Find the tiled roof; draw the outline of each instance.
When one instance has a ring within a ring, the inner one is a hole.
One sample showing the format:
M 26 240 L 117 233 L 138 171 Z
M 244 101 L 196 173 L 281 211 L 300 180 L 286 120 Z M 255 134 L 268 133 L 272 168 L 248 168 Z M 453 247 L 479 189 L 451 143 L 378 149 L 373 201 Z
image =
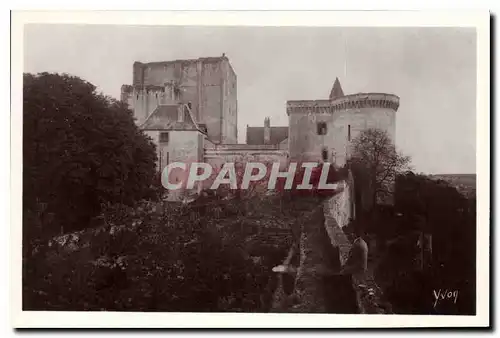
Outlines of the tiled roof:
M 183 122 L 178 121 L 178 105 L 159 105 L 148 117 L 145 121 L 140 127 L 141 129 L 146 130 L 198 130 L 203 132 L 196 123 L 189 112 L 189 110 L 184 104 L 182 107 L 184 115 Z
M 264 139 L 264 127 L 247 127 L 246 142 L 248 144 L 254 145 L 258 145 L 265 144 Z M 270 135 L 270 144 L 279 144 L 284 140 L 288 138 L 288 127 L 283 127 L 270 127 L 271 130 Z
M 330 100 L 333 100 L 344 96 L 344 92 L 343 91 L 339 80 L 338 77 L 337 77 L 332 88 L 330 95 Z

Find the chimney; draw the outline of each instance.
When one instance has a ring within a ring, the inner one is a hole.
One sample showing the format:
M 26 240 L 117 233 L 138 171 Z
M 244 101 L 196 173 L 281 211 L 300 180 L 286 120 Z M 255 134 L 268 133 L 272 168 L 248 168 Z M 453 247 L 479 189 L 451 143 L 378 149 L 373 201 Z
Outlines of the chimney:
M 144 72 L 145 66 L 143 63 L 136 61 L 133 65 L 133 85 L 144 85 Z
M 264 144 L 270 144 L 270 136 L 271 132 L 270 125 L 270 118 L 268 117 L 266 117 L 264 121 Z
M 182 104 L 178 104 L 177 108 L 178 116 L 178 122 L 184 122 L 185 113 L 184 109 L 184 105 Z

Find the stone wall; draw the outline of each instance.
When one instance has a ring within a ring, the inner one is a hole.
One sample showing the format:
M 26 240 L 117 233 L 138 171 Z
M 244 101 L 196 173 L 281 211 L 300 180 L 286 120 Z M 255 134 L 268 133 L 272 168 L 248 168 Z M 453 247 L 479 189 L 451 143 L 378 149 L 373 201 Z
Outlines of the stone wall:
M 330 244 L 330 249 L 338 253 L 341 265 L 345 265 L 347 262 L 352 243 L 345 232 L 346 226 L 349 222 L 349 218 L 353 211 L 353 198 L 352 175 L 350 175 L 350 179 L 344 183 L 340 192 L 325 202 L 324 206 L 325 220 L 324 225 Z M 383 293 L 374 279 L 373 272 L 373 264 L 369 258 L 368 269 L 364 274 L 355 274 L 348 276 L 359 312 L 367 314 L 388 314 L 392 313 L 391 306 L 384 299 Z M 335 294 L 339 291 L 331 289 L 331 293 Z M 369 251 L 373 249 L 369 243 Z
M 301 161 L 323 161 L 323 148 L 327 153 L 327 160 L 341 167 L 345 164 L 349 149 L 349 141 L 357 137 L 360 132 L 369 128 L 378 128 L 387 131 L 391 138 L 395 142 L 396 111 L 400 100 L 394 95 L 381 94 L 355 94 L 332 101 L 326 100 L 302 101 L 287 101 L 287 112 L 289 116 L 289 150 L 291 159 Z M 318 135 L 318 123 L 326 123 L 326 134 Z
M 137 125 L 141 125 L 159 104 L 176 104 L 179 102 L 174 99 L 173 94 L 168 88 L 155 86 L 144 87 L 132 86 L 122 86 L 122 92 L 121 97 L 122 101 L 127 103 L 129 107 L 133 110 Z
M 352 217 L 352 198 L 350 189 L 347 182 L 343 181 L 339 183 L 338 188 L 339 192 L 327 201 L 329 205 L 328 211 L 335 220 L 339 227 L 342 228 L 348 225 Z
M 222 102 L 223 106 L 222 113 L 222 143 L 229 144 L 233 144 L 238 142 L 237 137 L 237 117 L 238 113 L 237 109 L 237 78 L 235 73 L 229 62 L 226 60 L 221 63 L 222 68 L 223 88 Z
M 292 292 L 285 292 L 283 282 L 289 275 L 277 276 L 279 283 L 275 294 L 272 312 L 326 313 L 355 313 L 359 312 L 358 304 L 355 291 L 348 277 L 335 275 L 340 269 L 342 264 L 338 243 L 332 243 L 325 226 L 328 222 L 329 217 L 325 214 L 325 205 L 316 206 L 310 211 L 305 213 L 300 219 L 300 235 L 295 252 L 296 259 L 287 258 L 282 264 L 286 265 L 291 261 L 296 260 L 296 273 L 291 275 L 294 279 Z
M 364 275 L 344 275 L 338 273 L 347 262 L 352 244 L 345 231 L 346 227 L 353 212 L 353 181 L 351 173 L 347 180 L 340 183 L 336 193 L 333 197 L 324 200 L 322 206 L 304 214 L 304 219 L 300 218 L 300 238 L 297 243 L 293 244 L 288 257 L 284 260 L 283 265 L 292 264 L 295 268 L 296 273 L 285 274 L 276 276 L 278 281 L 271 312 L 289 312 L 312 313 L 316 312 L 335 313 L 355 313 L 378 314 L 392 313 L 391 306 L 384 299 L 382 291 L 377 285 L 373 277 L 371 263 L 369 263 L 368 270 Z M 284 279 L 290 277 L 294 278 L 291 291 L 286 292 L 284 285 Z
M 324 226 L 330 242 L 333 247 L 339 250 L 341 263 L 344 264 L 347 260 L 351 244 L 343 230 L 343 228 L 347 226 L 354 215 L 352 214 L 353 204 L 351 190 L 347 182 L 345 181 L 340 182 L 335 195 L 324 202 L 324 207 L 325 221 Z
M 288 151 L 289 146 L 288 142 L 289 144 L 289 140 L 287 137 L 286 139 L 279 143 L 278 145 L 279 149 Z
M 168 142 L 160 142 L 160 135 L 161 131 L 144 131 L 146 135 L 150 136 L 157 147 L 157 151 L 158 161 L 157 165 L 158 171 L 162 173 L 164 169 L 169 163 L 178 162 L 186 163 L 188 165 L 194 162 L 199 162 L 203 161 L 203 141 L 204 135 L 198 131 L 177 131 L 168 131 L 169 135 Z M 186 182 L 187 175 L 189 169 L 185 170 L 175 169 L 169 176 L 169 181 L 173 184 L 181 182 Z M 169 199 L 173 200 L 177 200 L 186 193 L 190 194 L 197 191 L 197 186 L 191 191 L 185 191 L 182 189 L 169 192 Z
M 232 69 L 226 56 L 216 58 L 204 58 L 189 60 L 179 60 L 173 61 L 144 63 L 136 62 L 133 66 L 133 86 L 122 86 L 122 101 L 127 102 L 136 115 L 138 125 L 161 103 L 166 103 L 170 100 L 175 100 L 171 95 L 167 83 L 175 82 L 179 89 L 179 101 L 185 103 L 191 103 L 193 115 L 197 122 L 207 124 L 208 135 L 215 143 L 228 142 L 233 143 L 237 142 L 237 100 L 236 75 Z
M 216 167 L 220 167 L 223 163 L 230 162 L 240 163 L 255 162 L 271 163 L 278 162 L 280 163 L 280 168 L 285 168 L 288 163 L 288 152 L 282 149 L 277 145 L 257 145 L 235 144 L 226 144 L 222 145 L 217 145 L 211 149 L 206 147 L 204 156 L 205 162 L 212 164 Z
M 223 113 L 223 88 L 224 82 L 222 76 L 221 63 L 203 63 L 200 68 L 201 73 L 200 76 L 199 90 L 200 100 L 198 108 L 199 114 L 199 122 L 207 125 L 208 135 L 214 142 L 221 142 L 223 137 L 222 135 Z
M 213 145 L 208 144 L 204 150 L 204 161 L 212 166 L 214 175 L 210 180 L 205 181 L 204 186 L 205 189 L 211 186 L 213 180 L 217 172 L 222 168 L 225 163 L 234 163 L 238 168 L 242 168 L 237 170 L 237 175 L 241 178 L 244 172 L 245 164 L 249 162 L 258 162 L 263 163 L 270 169 L 273 163 L 280 163 L 280 170 L 284 171 L 288 166 L 288 154 L 286 150 L 281 150 L 278 145 L 257 145 L 235 144 Z
M 332 161 L 331 155 L 332 151 L 331 149 L 335 148 L 335 142 L 334 137 L 336 134 L 334 130 L 332 130 L 333 120 L 333 116 L 329 114 L 292 113 L 289 117 L 289 150 L 291 159 L 299 161 L 305 161 L 322 162 L 322 149 L 327 147 L 329 156 L 327 160 Z M 329 126 L 327 135 L 322 136 L 317 134 L 317 123 L 324 122 Z

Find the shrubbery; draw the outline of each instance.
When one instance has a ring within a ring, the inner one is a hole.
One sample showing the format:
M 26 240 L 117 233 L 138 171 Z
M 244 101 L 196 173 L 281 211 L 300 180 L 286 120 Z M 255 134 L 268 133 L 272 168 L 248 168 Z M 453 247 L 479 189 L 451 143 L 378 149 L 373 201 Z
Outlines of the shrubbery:
M 98 93 L 93 85 L 76 76 L 43 73 L 35 75 L 24 73 L 23 100 L 23 196 L 24 234 L 27 241 L 43 236 L 77 230 L 89 227 L 90 220 L 100 212 L 101 204 L 110 202 L 129 205 L 142 198 L 154 197 L 155 192 L 152 188 L 155 178 L 155 168 L 156 154 L 153 143 L 136 127 L 130 110 L 122 103 Z
M 197 211 L 189 206 L 144 202 L 129 208 L 122 205 L 111 205 L 107 207 L 102 218 L 108 223 L 95 229 L 77 233 L 73 246 L 68 238 L 62 246 L 56 240 L 40 245 L 26 263 L 23 302 L 25 310 L 106 310 L 139 311 L 267 311 L 272 293 L 271 268 L 283 258 L 289 245 L 285 239 L 269 244 L 262 243 L 258 238 L 252 245 L 252 238 L 260 233 L 274 234 L 272 227 L 282 226 L 286 231 L 287 221 L 273 217 L 277 205 L 257 200 L 251 204 L 260 209 L 259 218 L 235 217 L 234 210 L 241 201 L 221 201 L 219 211 L 214 208 L 207 209 L 201 220 L 198 216 Z
M 476 258 L 476 198 L 467 198 L 446 182 L 431 179 L 423 175 L 416 175 L 409 172 L 398 177 L 396 184 L 395 206 L 393 210 L 371 227 L 371 231 L 376 233 L 379 238 L 389 239 L 400 238 L 389 247 L 384 259 L 379 266 L 379 275 L 383 275 L 382 282 L 387 284 L 387 294 L 398 309 L 407 313 L 475 314 Z M 418 261 L 421 251 L 418 242 L 420 233 L 432 234 L 432 253 L 429 261 L 420 270 Z M 456 304 L 443 302 L 435 308 L 433 292 L 440 289 L 459 290 L 460 296 Z M 400 216 L 396 217 L 397 212 Z

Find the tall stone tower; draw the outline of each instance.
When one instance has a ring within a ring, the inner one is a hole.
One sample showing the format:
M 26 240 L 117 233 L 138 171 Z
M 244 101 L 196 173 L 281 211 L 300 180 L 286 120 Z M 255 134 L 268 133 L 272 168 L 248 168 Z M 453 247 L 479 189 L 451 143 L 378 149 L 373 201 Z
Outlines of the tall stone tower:
M 137 124 L 141 125 L 159 104 L 185 103 L 190 106 L 197 123 L 206 125 L 208 138 L 215 143 L 237 143 L 237 77 L 227 57 L 224 55 L 220 57 L 207 57 L 194 59 L 144 63 L 138 62 L 133 63 L 133 85 L 123 85 L 121 91 L 121 98 L 123 102 L 127 102 L 134 113 Z
M 399 106 L 399 96 L 383 93 L 361 93 L 345 95 L 338 78 L 336 78 L 328 99 L 292 101 L 287 101 L 287 113 L 289 117 L 289 152 L 291 160 L 296 161 L 330 162 L 342 167 L 346 162 L 350 141 L 362 131 L 369 128 L 377 128 L 387 131 L 395 144 L 396 112 Z

